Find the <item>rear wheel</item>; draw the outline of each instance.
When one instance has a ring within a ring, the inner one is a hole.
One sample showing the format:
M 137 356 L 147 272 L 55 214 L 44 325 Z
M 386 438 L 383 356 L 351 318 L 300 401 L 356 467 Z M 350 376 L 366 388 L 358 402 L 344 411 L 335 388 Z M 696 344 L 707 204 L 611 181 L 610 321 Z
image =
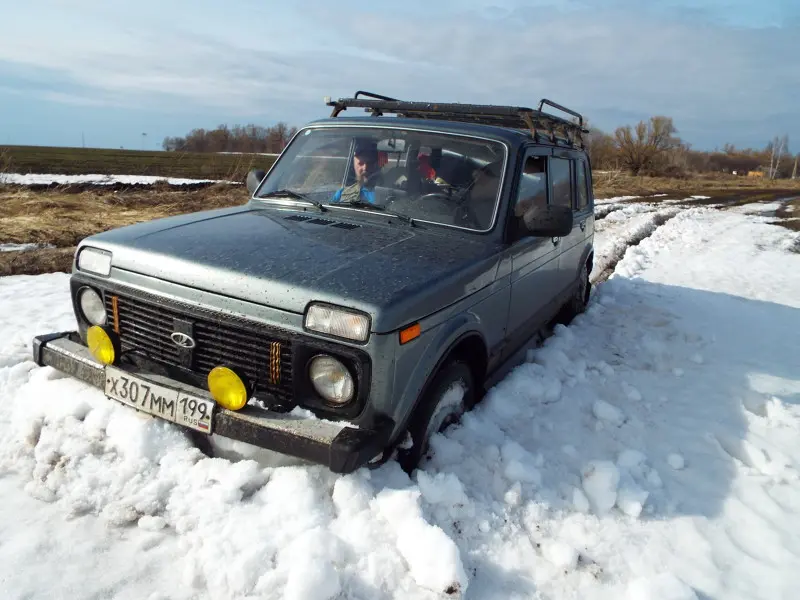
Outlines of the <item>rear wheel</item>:
M 588 263 L 584 262 L 580 271 L 578 285 L 574 293 L 562 309 L 558 319 L 559 323 L 568 324 L 579 314 L 584 312 L 588 303 L 591 287 L 589 276 Z
M 430 439 L 434 434 L 444 431 L 448 426 L 459 421 L 465 410 L 473 405 L 475 396 L 475 386 L 473 374 L 467 364 L 459 360 L 453 360 L 441 368 L 417 408 L 408 429 L 411 440 L 411 447 L 398 450 L 398 461 L 403 469 L 410 474 L 428 452 Z

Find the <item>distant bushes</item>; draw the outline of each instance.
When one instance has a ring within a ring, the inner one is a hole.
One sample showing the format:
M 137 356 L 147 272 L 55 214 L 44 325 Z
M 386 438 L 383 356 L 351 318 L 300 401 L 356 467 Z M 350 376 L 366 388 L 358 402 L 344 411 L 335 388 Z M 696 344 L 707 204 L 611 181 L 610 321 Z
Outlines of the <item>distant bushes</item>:
M 204 153 L 211 152 L 264 153 L 280 153 L 297 130 L 295 127 L 290 127 L 282 121 L 273 126 L 265 127 L 251 124 L 243 126 L 237 125 L 229 128 L 226 124 L 211 130 L 202 129 L 194 129 L 184 137 L 166 137 L 161 146 L 167 151 L 199 152 Z
M 685 177 L 693 174 L 724 173 L 746 175 L 750 172 L 760 172 L 764 178 L 776 179 L 792 177 L 796 172 L 797 157 L 789 152 L 787 136 L 776 137 L 762 150 L 749 148 L 741 149 L 726 143 L 721 150 L 707 151 L 692 150 L 689 144 L 680 139 L 672 119 L 665 116 L 654 116 L 633 126 L 628 125 L 617 128 L 612 136 L 593 126 L 587 140 L 587 146 L 594 170 L 626 171 L 633 175 L 644 175 L 670 177 Z

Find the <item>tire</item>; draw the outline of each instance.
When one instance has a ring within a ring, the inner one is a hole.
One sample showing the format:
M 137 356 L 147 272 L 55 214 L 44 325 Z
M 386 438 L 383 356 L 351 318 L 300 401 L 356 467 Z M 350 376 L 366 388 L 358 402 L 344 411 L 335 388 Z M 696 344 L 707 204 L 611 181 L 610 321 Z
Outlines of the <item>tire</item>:
M 587 306 L 591 289 L 591 283 L 589 279 L 588 262 L 583 263 L 579 276 L 579 284 L 573 295 L 563 307 L 557 321 L 563 324 L 568 324 L 578 315 L 584 312 Z
M 428 451 L 430 438 L 436 433 L 443 431 L 451 424 L 458 422 L 467 408 L 473 406 L 475 395 L 475 384 L 473 374 L 465 362 L 458 360 L 454 360 L 445 364 L 439 371 L 419 404 L 408 428 L 411 439 L 411 447 L 398 450 L 398 461 L 402 468 L 410 475 Z M 464 392 L 458 403 L 447 406 L 443 405 L 448 391 L 455 385 L 462 385 Z

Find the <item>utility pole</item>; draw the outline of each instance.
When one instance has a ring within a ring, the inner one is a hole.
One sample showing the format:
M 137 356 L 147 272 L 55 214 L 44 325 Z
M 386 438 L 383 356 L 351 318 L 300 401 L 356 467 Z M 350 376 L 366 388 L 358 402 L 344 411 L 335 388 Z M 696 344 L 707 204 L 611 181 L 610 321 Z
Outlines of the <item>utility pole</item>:
M 84 132 L 82 132 L 82 148 L 85 148 L 85 139 Z
M 147 134 L 143 132 L 141 135 L 142 135 L 142 150 L 146 149 L 145 148 L 145 142 Z

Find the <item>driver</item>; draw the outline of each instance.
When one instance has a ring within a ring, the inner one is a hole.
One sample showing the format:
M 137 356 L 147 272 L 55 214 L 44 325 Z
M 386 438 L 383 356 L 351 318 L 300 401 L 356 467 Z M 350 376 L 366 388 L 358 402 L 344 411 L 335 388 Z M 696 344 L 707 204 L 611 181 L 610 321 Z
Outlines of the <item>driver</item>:
M 350 203 L 366 202 L 371 204 L 375 204 L 375 195 L 374 188 L 378 181 L 380 175 L 379 158 L 376 141 L 366 138 L 357 138 L 355 143 L 353 165 L 356 178 L 356 182 L 349 186 L 339 189 L 332 197 L 331 202 L 335 203 L 339 202 Z

